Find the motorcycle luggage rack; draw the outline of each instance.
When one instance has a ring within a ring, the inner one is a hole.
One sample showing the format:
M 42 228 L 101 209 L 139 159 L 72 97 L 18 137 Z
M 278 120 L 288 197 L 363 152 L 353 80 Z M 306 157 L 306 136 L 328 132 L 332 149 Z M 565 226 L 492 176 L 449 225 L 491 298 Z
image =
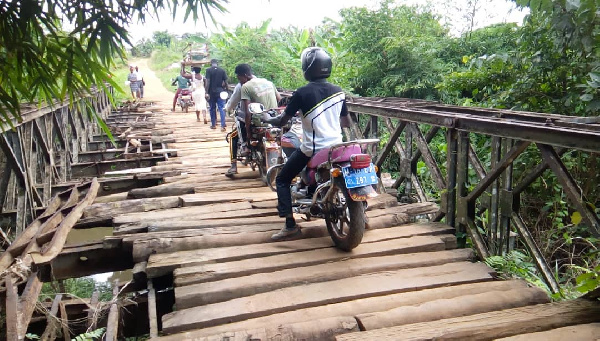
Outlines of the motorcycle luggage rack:
M 368 145 L 376 143 L 379 143 L 380 139 L 358 139 L 360 140 L 356 140 L 344 142 L 332 145 L 329 150 L 328 159 L 329 160 L 324 162 L 320 164 L 319 164 L 317 168 L 322 168 L 326 166 L 330 166 L 327 168 L 331 168 L 331 164 L 339 161 L 337 159 L 333 160 L 331 160 L 331 156 L 333 151 L 340 148 L 355 145 L 360 145 L 361 147 L 364 145 Z

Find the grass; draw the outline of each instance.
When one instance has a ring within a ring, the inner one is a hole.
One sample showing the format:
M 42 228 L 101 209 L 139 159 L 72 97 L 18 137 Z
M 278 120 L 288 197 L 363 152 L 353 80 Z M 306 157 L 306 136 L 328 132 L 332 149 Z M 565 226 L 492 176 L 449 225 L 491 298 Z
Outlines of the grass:
M 160 49 L 154 51 L 149 61 L 149 67 L 154 71 L 156 75 L 161 81 L 164 87 L 174 91 L 174 87 L 171 85 L 172 81 L 179 73 L 180 69 L 169 68 L 174 63 L 179 63 L 182 59 L 182 53 L 174 51 L 165 49 Z
M 132 99 L 131 96 L 131 92 L 129 86 L 124 84 L 127 79 L 127 75 L 129 74 L 129 68 L 126 60 L 124 63 L 119 62 L 114 70 L 111 70 L 113 74 L 113 79 L 115 79 L 115 82 L 121 86 L 121 92 L 118 88 L 115 92 L 115 102 L 119 103 L 123 101 Z

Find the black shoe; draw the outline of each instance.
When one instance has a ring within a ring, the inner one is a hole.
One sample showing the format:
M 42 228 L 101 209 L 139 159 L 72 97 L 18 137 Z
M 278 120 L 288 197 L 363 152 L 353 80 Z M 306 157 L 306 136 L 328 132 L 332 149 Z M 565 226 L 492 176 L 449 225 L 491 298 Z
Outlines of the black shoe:
M 296 224 L 296 226 L 290 229 L 289 229 L 285 227 L 281 229 L 278 233 L 272 235 L 271 238 L 273 241 L 277 241 L 295 237 L 299 236 L 302 234 L 300 229 Z

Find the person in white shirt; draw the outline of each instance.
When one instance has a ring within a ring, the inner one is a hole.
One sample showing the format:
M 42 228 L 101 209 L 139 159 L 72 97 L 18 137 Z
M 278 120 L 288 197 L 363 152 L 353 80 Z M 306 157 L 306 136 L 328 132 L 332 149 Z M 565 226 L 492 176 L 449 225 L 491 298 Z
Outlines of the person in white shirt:
M 144 96 L 144 88 L 145 82 L 143 78 L 143 75 L 139 70 L 138 66 L 135 66 L 135 70 L 136 70 L 138 86 L 139 90 L 139 94 L 140 98 L 143 98 Z

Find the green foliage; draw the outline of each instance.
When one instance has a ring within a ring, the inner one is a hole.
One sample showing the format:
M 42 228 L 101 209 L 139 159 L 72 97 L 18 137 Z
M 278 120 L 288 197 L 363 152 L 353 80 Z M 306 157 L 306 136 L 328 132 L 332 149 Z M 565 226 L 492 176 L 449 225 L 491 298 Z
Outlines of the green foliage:
M 152 41 L 146 39 L 142 39 L 141 41 L 137 43 L 133 48 L 132 46 L 131 53 L 132 57 L 138 57 L 149 58 L 151 55 L 154 48 L 154 45 Z
M 485 261 L 485 263 L 496 270 L 501 277 L 508 278 L 522 278 L 530 283 L 539 287 L 545 290 L 550 294 L 550 291 L 548 287 L 540 277 L 534 264 L 529 256 L 519 251 L 514 250 L 503 256 L 494 256 L 488 257 Z
M 77 336 L 73 339 L 71 340 L 80 341 L 93 341 L 98 340 L 103 336 L 106 329 L 106 328 L 103 327 L 90 332 L 84 333 Z
M 81 334 L 72 339 L 72 341 L 94 341 L 98 340 L 103 336 L 106 329 L 106 328 L 102 327 L 93 331 Z M 31 340 L 38 340 L 41 338 L 37 334 L 29 333 L 28 332 L 25 336 L 26 339 Z
M 340 30 L 344 39 L 341 47 L 346 51 L 340 58 L 340 64 L 347 70 L 354 69 L 355 73 L 350 75 L 353 93 L 368 96 L 395 96 L 433 99 L 438 97 L 435 87 L 448 66 L 439 57 L 444 41 L 448 39 L 447 32 L 440 24 L 432 13 L 423 8 L 402 6 L 394 7 L 392 1 L 383 1 L 380 8 L 376 10 L 369 10 L 365 8 L 354 8 L 344 9 L 340 12 L 342 19 Z
M 95 282 L 93 278 L 89 277 L 84 277 L 80 278 L 67 279 L 63 281 L 65 292 L 80 298 L 90 298 L 95 290 L 99 290 L 99 301 L 110 301 L 112 298 L 112 289 L 109 283 L 105 282 Z M 56 294 L 61 293 L 56 282 L 52 282 L 50 283 L 44 283 L 39 298 L 40 300 L 49 299 L 53 299 Z
M 168 33 L 167 29 L 164 31 L 155 31 L 153 34 L 153 40 L 156 46 L 160 46 L 168 48 L 171 46 L 172 35 Z
M 600 108 L 600 29 L 600 14 L 598 1 L 590 0 L 558 2 L 546 0 L 532 2 L 516 1 L 522 5 L 531 4 L 531 14 L 522 28 L 515 31 L 505 31 L 517 44 L 513 50 L 504 48 L 502 44 L 486 54 L 485 57 L 495 54 L 504 56 L 501 62 L 487 58 L 477 63 L 469 63 L 468 68 L 448 75 L 438 87 L 449 96 L 458 96 L 480 105 L 494 107 L 584 116 L 597 115 Z M 471 60 L 478 60 L 481 55 L 468 55 Z M 509 43 L 504 47 L 512 47 Z
M 303 48 L 307 47 L 308 37 L 308 31 L 293 28 L 285 29 L 273 34 L 268 34 L 269 21 L 264 21 L 260 27 L 254 28 L 245 23 L 241 23 L 232 31 L 227 31 L 221 34 L 216 34 L 210 37 L 211 51 L 215 52 L 214 56 L 222 61 L 221 66 L 226 70 L 231 83 L 236 83 L 234 71 L 236 65 L 243 63 L 249 64 L 256 75 L 270 80 L 278 87 L 289 89 L 294 89 L 305 83 L 300 67 L 299 56 Z
M 584 273 L 576 278 L 577 287 L 575 288 L 580 292 L 584 294 L 593 290 L 600 286 L 600 265 L 591 270 L 584 269 L 583 267 Z
M 131 44 L 125 27 L 135 15 L 142 23 L 148 13 L 156 14 L 165 7 L 171 9 L 174 15 L 180 6 L 185 6 L 185 18 L 191 17 L 195 20 L 199 18 L 199 11 L 203 18 L 214 10 L 221 12 L 225 10 L 222 5 L 226 0 L 153 1 L 149 0 L 136 1 L 134 6 L 123 0 L 98 1 L 78 0 L 13 1 L 9 0 L 0 0 L 0 70 L 0 126 L 12 125 L 12 118 L 19 119 L 21 111 L 20 106 L 22 102 L 43 103 L 52 103 L 57 99 L 68 98 L 70 104 L 74 103 L 75 99 L 90 92 L 94 85 L 103 89 L 109 84 L 118 88 L 108 71 L 114 66 L 115 60 L 125 58 L 124 49 L 126 44 Z M 64 32 L 62 25 L 63 20 L 73 26 L 72 32 Z

